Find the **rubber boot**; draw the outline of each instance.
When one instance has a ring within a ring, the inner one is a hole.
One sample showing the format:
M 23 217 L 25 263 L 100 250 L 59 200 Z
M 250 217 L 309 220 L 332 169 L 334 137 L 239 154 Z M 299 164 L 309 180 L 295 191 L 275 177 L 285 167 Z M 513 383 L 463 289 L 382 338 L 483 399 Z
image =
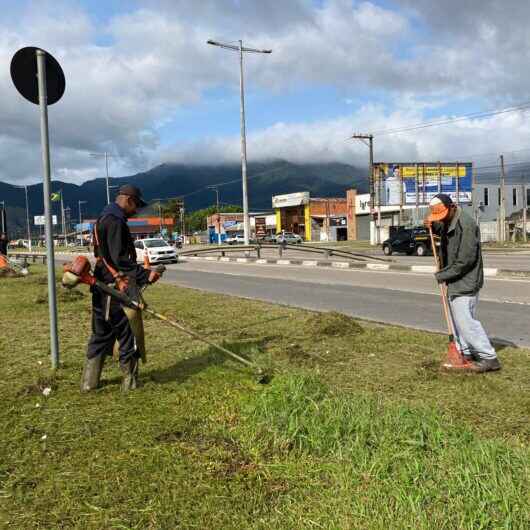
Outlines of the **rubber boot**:
M 88 392 L 94 390 L 99 386 L 101 374 L 105 360 L 104 355 L 99 355 L 95 357 L 90 359 L 86 359 L 82 375 L 81 386 L 80 388 L 81 392 Z
M 137 388 L 138 384 L 138 358 L 133 358 L 125 363 L 120 365 L 123 375 L 123 379 L 121 387 L 122 392 L 126 393 Z

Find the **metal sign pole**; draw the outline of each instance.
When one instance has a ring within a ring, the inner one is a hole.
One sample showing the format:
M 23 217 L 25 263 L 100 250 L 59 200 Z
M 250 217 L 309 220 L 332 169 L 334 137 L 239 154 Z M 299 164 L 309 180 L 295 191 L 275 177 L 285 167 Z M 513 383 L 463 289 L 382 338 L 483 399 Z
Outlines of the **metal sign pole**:
M 46 53 L 38 48 L 36 51 L 39 99 L 42 155 L 43 167 L 43 182 L 45 225 L 45 230 L 47 254 L 48 292 L 50 327 L 50 336 L 51 358 L 52 368 L 57 369 L 59 362 L 59 344 L 58 337 L 57 314 L 54 253 L 51 212 L 50 195 L 50 160 L 49 145 L 47 99 L 46 72 Z

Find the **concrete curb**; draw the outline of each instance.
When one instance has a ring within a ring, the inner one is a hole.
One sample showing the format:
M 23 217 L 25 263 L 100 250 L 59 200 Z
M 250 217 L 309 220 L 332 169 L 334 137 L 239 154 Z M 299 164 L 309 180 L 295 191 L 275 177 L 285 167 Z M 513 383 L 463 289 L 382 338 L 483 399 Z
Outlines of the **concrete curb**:
M 340 269 L 347 269 L 383 272 L 409 272 L 421 274 L 435 274 L 435 267 L 432 265 L 405 265 L 401 264 L 385 263 L 337 261 L 312 260 L 292 259 L 268 259 L 249 257 L 189 256 L 179 256 L 179 261 L 212 261 L 269 265 L 298 266 L 311 268 L 320 267 L 328 267 Z M 518 279 L 530 279 L 530 271 L 522 271 L 492 268 L 484 268 L 484 277 L 492 277 Z

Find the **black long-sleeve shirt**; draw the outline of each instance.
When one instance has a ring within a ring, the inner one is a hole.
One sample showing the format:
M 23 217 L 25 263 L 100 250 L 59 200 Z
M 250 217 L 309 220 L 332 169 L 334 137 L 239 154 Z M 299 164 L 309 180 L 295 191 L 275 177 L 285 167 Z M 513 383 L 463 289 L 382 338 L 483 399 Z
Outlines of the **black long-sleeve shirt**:
M 96 223 L 97 242 L 94 236 L 94 254 L 96 258 L 101 257 L 105 259 L 109 265 L 118 272 L 128 276 L 138 286 L 142 286 L 148 283 L 149 272 L 136 262 L 136 252 L 124 212 L 117 204 L 113 203 L 106 206 Z M 107 268 L 102 260 L 98 260 L 95 270 L 95 277 L 107 283 L 112 283 L 114 279 L 112 274 Z

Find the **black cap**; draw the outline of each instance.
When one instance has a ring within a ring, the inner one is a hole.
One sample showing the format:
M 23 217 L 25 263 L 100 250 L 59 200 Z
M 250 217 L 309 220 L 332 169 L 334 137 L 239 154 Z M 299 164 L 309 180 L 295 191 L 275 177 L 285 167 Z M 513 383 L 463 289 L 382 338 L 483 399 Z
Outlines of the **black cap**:
M 138 207 L 142 208 L 146 206 L 147 204 L 142 198 L 141 192 L 139 188 L 133 185 L 125 184 L 119 188 L 118 195 L 124 195 L 132 197 L 137 201 Z
M 449 208 L 454 205 L 454 204 L 450 196 L 446 194 L 442 193 L 441 193 L 434 196 L 433 199 L 439 199 L 442 204 L 448 208 Z

